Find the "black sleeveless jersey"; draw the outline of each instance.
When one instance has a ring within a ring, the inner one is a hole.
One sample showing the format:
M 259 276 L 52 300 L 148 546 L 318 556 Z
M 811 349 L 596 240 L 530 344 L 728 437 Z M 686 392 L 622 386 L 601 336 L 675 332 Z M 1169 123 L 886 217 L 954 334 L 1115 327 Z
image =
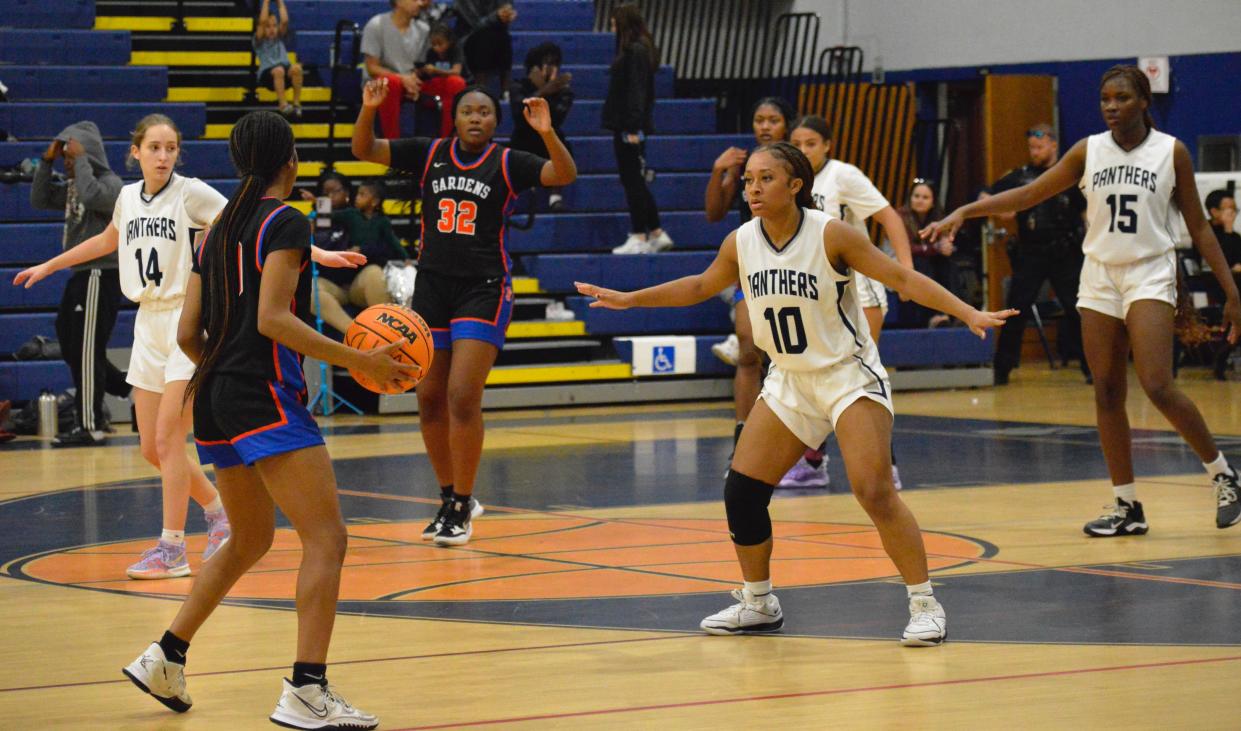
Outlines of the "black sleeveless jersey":
M 507 275 L 511 262 L 505 249 L 506 215 L 510 204 L 519 193 L 538 184 L 545 159 L 491 142 L 477 158 L 463 150 L 456 138 L 414 138 L 390 141 L 391 166 L 420 176 L 422 191 L 422 237 L 419 260 L 419 267 L 456 277 L 494 277 Z
M 207 329 L 212 295 L 208 283 L 215 267 L 228 266 L 230 290 L 227 294 L 230 309 L 228 331 L 222 334 L 223 349 L 211 372 L 281 382 L 297 391 L 304 390 L 301 355 L 261 334 L 258 329 L 259 291 L 264 262 L 272 252 L 283 249 L 301 249 L 301 274 L 290 309 L 305 321 L 309 321 L 311 273 L 309 269 L 311 225 L 303 214 L 275 198 L 264 198 L 251 218 L 242 229 L 240 240 L 224 243 L 228 248 L 227 258 L 218 238 L 222 229 L 217 226 L 209 231 L 204 245 L 194 254 L 193 271 L 201 276 L 203 325 Z

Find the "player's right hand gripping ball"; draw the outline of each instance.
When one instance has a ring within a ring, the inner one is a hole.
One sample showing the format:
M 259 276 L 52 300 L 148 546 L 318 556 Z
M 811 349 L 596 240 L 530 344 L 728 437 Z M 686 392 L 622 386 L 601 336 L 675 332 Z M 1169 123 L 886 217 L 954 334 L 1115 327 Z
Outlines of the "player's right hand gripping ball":
M 424 376 L 429 371 L 434 354 L 434 349 L 431 332 L 424 319 L 411 309 L 396 304 L 379 304 L 367 308 L 354 319 L 345 335 L 345 344 L 360 350 L 369 350 L 403 340 L 403 346 L 394 353 L 393 357 L 400 361 L 421 366 Z M 365 388 L 375 393 L 388 394 L 403 393 L 416 386 L 419 379 L 402 380 L 399 388 L 386 388 L 354 369 L 350 369 L 350 373 L 357 382 Z

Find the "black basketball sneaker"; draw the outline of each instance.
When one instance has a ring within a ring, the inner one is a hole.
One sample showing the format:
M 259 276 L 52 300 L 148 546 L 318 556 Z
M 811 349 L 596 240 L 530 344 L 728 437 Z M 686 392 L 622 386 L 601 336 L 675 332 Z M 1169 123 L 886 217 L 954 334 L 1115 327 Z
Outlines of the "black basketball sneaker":
M 1241 522 L 1241 487 L 1239 483 L 1237 470 L 1233 468 L 1230 472 L 1217 474 L 1213 479 L 1214 493 L 1217 503 L 1216 523 L 1218 528 L 1226 528 Z
M 1120 498 L 1116 498 L 1115 505 L 1097 519 L 1086 524 L 1083 529 L 1086 535 L 1093 537 L 1112 537 L 1128 535 L 1142 535 L 1148 532 L 1149 527 L 1145 519 L 1142 505 L 1138 500 L 1130 503 Z

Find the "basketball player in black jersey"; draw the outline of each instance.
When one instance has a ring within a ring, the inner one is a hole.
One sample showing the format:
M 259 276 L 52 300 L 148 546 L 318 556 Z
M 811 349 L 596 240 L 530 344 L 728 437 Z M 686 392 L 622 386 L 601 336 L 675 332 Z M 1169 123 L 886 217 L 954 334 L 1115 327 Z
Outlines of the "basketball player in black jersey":
M 186 390 L 186 400 L 194 399 L 194 430 L 202 463 L 214 463 L 219 492 L 234 525 L 231 538 L 204 567 L 168 631 L 123 671 L 136 685 L 173 710 L 187 712 L 192 702 L 185 688 L 184 668 L 190 640 L 238 579 L 270 549 L 274 533 L 274 509 L 277 505 L 296 529 L 303 548 L 297 586 L 298 639 L 296 661 L 270 720 L 289 728 L 376 728 L 378 719 L 351 706 L 326 683 L 326 659 L 333 626 L 346 538 L 332 466 L 319 430 L 306 408 L 301 354 L 359 370 L 385 385 L 421 374 L 418 367 L 399 363 L 390 356 L 400 343 L 363 353 L 324 337 L 308 325 L 310 224 L 302 214 L 281 202 L 291 193 L 298 166 L 292 129 L 280 115 L 256 111 L 243 117 L 231 132 L 229 153 L 242 181 L 195 255 L 177 335 L 178 344 L 198 367 Z
M 524 117 L 547 146 L 551 160 L 498 145 L 492 141 L 501 114 L 497 100 L 483 87 L 466 88 L 452 101 L 457 137 L 443 138 L 374 139 L 374 114 L 389 92 L 385 79 L 368 82 L 352 139 L 352 153 L 359 159 L 391 166 L 420 176 L 422 188 L 422 236 L 418 278 L 412 305 L 432 329 L 436 354 L 426 378 L 417 387 L 422 435 L 441 490 L 441 509 L 421 535 L 439 545 L 463 545 L 472 534 L 471 519 L 483 510 L 472 496 L 484 435 L 481 406 L 484 384 L 504 341 L 512 306 L 510 260 L 505 249 L 505 211 L 517 194 L 536 185 L 562 187 L 576 180 L 576 165 L 552 127 L 547 101 L 538 97 L 525 99 Z

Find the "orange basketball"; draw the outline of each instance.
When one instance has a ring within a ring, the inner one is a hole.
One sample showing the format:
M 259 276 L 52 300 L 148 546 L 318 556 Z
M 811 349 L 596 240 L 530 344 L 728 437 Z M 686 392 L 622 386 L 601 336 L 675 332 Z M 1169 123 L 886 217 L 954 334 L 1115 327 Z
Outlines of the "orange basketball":
M 434 351 L 431 331 L 421 316 L 411 309 L 396 304 L 381 304 L 367 308 L 354 319 L 345 335 L 345 344 L 360 350 L 369 350 L 395 342 L 404 342 L 403 346 L 392 355 L 401 362 L 421 365 L 424 375 L 431 367 Z M 386 394 L 404 393 L 418 384 L 417 378 L 403 381 L 400 388 L 385 388 L 363 374 L 350 368 L 350 373 L 359 384 L 372 392 Z

